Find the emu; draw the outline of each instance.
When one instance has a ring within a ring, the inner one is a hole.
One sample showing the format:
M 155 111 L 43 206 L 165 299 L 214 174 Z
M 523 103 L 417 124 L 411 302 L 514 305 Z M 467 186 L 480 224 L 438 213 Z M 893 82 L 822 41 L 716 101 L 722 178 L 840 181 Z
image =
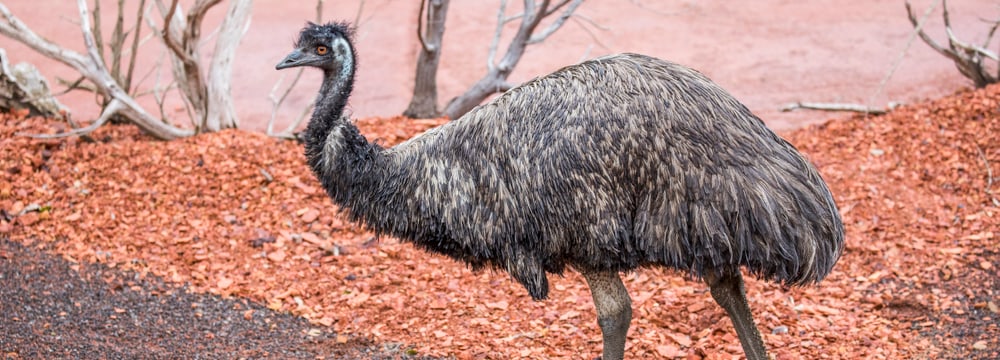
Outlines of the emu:
M 275 69 L 307 66 L 321 69 L 323 80 L 311 119 L 303 133 L 306 161 L 332 199 L 351 220 L 366 225 L 380 235 L 391 235 L 428 251 L 440 253 L 479 269 L 488 267 L 504 271 L 526 288 L 533 300 L 546 299 L 549 289 L 546 273 L 562 274 L 568 265 L 583 275 L 591 290 L 603 339 L 603 359 L 622 359 L 632 313 L 630 298 L 618 273 L 654 266 L 672 268 L 706 282 L 715 301 L 728 312 L 748 360 L 767 359 L 766 349 L 747 303 L 741 268 L 758 277 L 791 286 L 820 282 L 831 270 L 843 250 L 844 228 L 830 190 L 812 165 L 797 150 L 766 127 L 760 119 L 718 85 L 696 71 L 677 64 L 638 54 L 607 56 L 567 67 L 519 86 L 463 116 L 389 149 L 369 142 L 342 113 L 354 83 L 357 60 L 350 27 L 346 23 L 308 24 L 301 32 L 293 50 Z

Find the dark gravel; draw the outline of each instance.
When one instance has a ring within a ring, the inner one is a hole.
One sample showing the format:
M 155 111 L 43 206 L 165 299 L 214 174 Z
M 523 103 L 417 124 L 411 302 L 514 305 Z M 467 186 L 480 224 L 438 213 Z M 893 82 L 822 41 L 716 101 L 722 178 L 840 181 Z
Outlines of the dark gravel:
M 291 315 L 278 313 L 244 299 L 224 299 L 217 296 L 191 293 L 184 288 L 169 284 L 152 276 L 141 278 L 137 273 L 117 271 L 100 264 L 75 264 L 35 247 L 29 247 L 0 237 L 0 352 L 4 359 L 48 359 L 52 358 L 111 359 L 233 359 L 244 358 L 317 359 L 409 359 L 403 346 L 391 344 L 375 344 L 368 339 L 341 336 L 339 342 L 336 334 Z M 252 310 L 249 320 L 245 317 L 248 310 Z

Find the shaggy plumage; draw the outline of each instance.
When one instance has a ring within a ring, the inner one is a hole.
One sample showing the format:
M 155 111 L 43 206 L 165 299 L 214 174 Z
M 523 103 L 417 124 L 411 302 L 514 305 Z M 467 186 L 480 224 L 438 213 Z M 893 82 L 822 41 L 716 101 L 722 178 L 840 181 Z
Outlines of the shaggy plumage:
M 345 24 L 308 25 L 296 46 L 302 49 L 329 46 L 332 60 L 310 65 L 322 68 L 326 76 L 305 136 L 308 162 L 334 201 L 353 219 L 382 234 L 391 235 L 480 268 L 493 267 L 509 272 L 537 300 L 548 296 L 546 273 L 561 273 L 568 264 L 587 273 L 627 271 L 646 266 L 663 266 L 678 269 L 698 277 L 737 274 L 742 266 L 758 276 L 791 285 L 818 281 L 829 273 L 843 249 L 843 227 L 831 193 L 813 166 L 730 94 L 697 71 L 669 62 L 637 54 L 609 56 L 570 66 L 517 87 L 457 119 L 387 150 L 369 142 L 341 112 L 353 85 L 355 59 Z

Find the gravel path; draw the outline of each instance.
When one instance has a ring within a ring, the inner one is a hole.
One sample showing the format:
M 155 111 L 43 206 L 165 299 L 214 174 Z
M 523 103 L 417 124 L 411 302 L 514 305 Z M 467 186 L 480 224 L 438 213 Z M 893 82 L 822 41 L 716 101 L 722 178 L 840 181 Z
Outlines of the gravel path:
M 133 359 L 181 358 L 190 359 L 280 358 L 285 359 L 387 359 L 408 358 L 403 347 L 391 345 L 377 345 L 368 340 L 343 336 L 312 326 L 301 318 L 278 313 L 243 299 L 225 299 L 215 296 L 191 293 L 184 288 L 170 285 L 152 276 L 141 277 L 138 273 L 117 271 L 100 264 L 78 265 L 44 251 L 2 238 L 0 244 L 0 346 L 4 359 L 76 358 Z

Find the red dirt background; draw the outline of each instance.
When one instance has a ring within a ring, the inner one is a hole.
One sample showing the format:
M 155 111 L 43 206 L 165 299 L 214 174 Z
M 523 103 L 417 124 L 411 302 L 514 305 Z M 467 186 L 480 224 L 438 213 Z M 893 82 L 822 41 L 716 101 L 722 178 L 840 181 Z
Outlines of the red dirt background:
M 197 291 L 248 298 L 345 333 L 414 345 L 417 354 L 466 358 L 580 358 L 597 356 L 601 339 L 589 294 L 579 274 L 551 278 L 551 301 L 534 302 L 504 274 L 471 272 L 462 265 L 391 239 L 378 239 L 339 218 L 303 162 L 301 145 L 234 130 L 170 142 L 154 142 L 128 126 L 105 127 L 94 134 L 94 144 L 77 138 L 41 141 L 14 135 L 65 130 L 64 124 L 5 113 L 0 129 L 0 233 L 24 245 L 50 248 L 73 262 L 97 262 L 190 285 Z M 994 359 L 1000 357 L 1000 298 L 997 183 L 1000 167 L 1000 87 L 946 96 L 966 83 L 946 60 L 930 52 L 917 40 L 886 89 L 887 99 L 911 101 L 927 97 L 939 99 L 906 107 L 883 117 L 853 117 L 781 133 L 810 157 L 830 183 L 848 230 L 847 250 L 829 278 L 818 286 L 791 290 L 751 279 L 747 284 L 751 305 L 769 348 L 779 358 Z M 866 101 L 899 53 L 910 31 L 899 2 L 866 2 L 849 8 L 836 3 L 760 1 L 749 5 L 691 2 L 647 2 L 655 11 L 624 2 L 589 2 L 580 12 L 611 29 L 600 40 L 612 50 L 650 53 L 702 69 L 779 129 L 817 122 L 828 115 L 805 112 L 778 115 L 773 109 L 797 100 Z M 627 349 L 629 358 L 730 359 L 741 353 L 732 325 L 701 284 L 664 270 L 644 270 L 624 276 L 636 309 Z M 406 104 L 412 63 L 412 14 L 409 2 L 369 2 L 359 34 L 362 68 L 352 106 L 364 134 L 390 145 L 443 121 L 366 117 L 399 113 Z M 236 93 L 246 127 L 258 127 L 270 112 L 266 95 L 277 76 L 272 66 L 286 52 L 303 19 L 312 17 L 310 4 L 301 8 L 260 0 L 237 67 Z M 530 51 L 515 79 L 524 79 L 578 60 L 591 40 L 566 33 Z M 446 62 L 442 76 L 446 94 L 457 92 L 479 74 L 485 51 L 456 50 L 463 38 L 447 38 L 445 56 L 468 57 L 464 63 Z M 63 16 L 73 17 L 72 6 L 49 0 L 8 5 L 31 25 L 53 23 L 70 29 L 53 34 L 69 39 L 79 35 Z M 958 34 L 979 34 L 982 27 L 975 17 L 993 14 L 995 3 L 953 2 Z M 455 2 L 448 33 L 480 40 L 472 28 L 491 23 L 492 10 L 472 17 L 461 8 L 482 2 Z M 314 88 L 301 87 L 287 111 L 297 113 L 314 95 Z M 328 15 L 354 12 L 330 5 Z M 10 48 L 14 60 L 31 55 Z
M 530 47 L 510 80 L 523 81 L 590 57 L 618 52 L 639 52 L 678 62 L 700 70 L 722 85 L 774 128 L 785 131 L 821 121 L 832 115 L 805 111 L 782 113 L 777 109 L 796 101 L 862 103 L 880 107 L 891 101 L 907 103 L 946 95 L 968 84 L 951 63 L 918 40 L 906 47 L 912 32 L 901 1 L 865 1 L 855 2 L 764 0 L 747 2 L 671 0 L 667 1 L 638 0 L 626 1 L 590 0 L 577 11 L 585 20 L 571 20 L 546 42 Z M 409 100 L 418 45 L 415 38 L 417 1 L 368 0 L 361 12 L 357 40 L 360 66 L 355 92 L 350 105 L 356 117 L 393 116 L 402 113 Z M 272 111 L 268 94 L 281 76 L 291 77 L 290 72 L 273 71 L 273 67 L 291 48 L 291 44 L 304 22 L 315 18 L 315 1 L 256 0 L 252 21 L 235 60 L 233 91 L 242 127 L 251 130 L 264 129 Z M 453 1 L 449 13 L 439 80 L 442 103 L 466 89 L 485 72 L 487 49 L 496 21 L 497 1 Z M 68 48 L 83 51 L 75 4 L 62 0 L 6 1 L 12 12 L 38 33 Z M 987 27 L 981 18 L 992 19 L 1000 15 L 996 2 L 989 0 L 951 1 L 951 16 L 956 35 L 975 44 L 984 41 Z M 286 124 L 313 100 L 319 85 L 318 73 L 308 71 L 279 113 L 278 124 Z M 49 61 L 13 41 L 0 37 L 0 44 L 15 62 L 26 61 L 39 65 L 46 76 L 74 79 L 69 67 Z M 358 15 L 359 1 L 326 1 L 324 20 L 354 20 Z M 60 98 L 83 120 L 95 116 L 92 95 L 76 93 Z M 144 74 L 157 63 L 161 45 L 151 40 L 145 47 L 156 47 L 142 58 L 136 73 Z M 938 5 L 926 24 L 929 33 L 941 43 L 945 37 Z M 114 3 L 104 4 L 106 35 L 111 33 Z M 167 108 L 167 118 L 180 118 L 185 114 L 176 99 Z M 207 26 L 213 26 L 225 12 L 224 5 L 210 11 Z M 898 60 L 899 66 L 879 96 L 875 96 L 880 84 Z M 913 1 L 915 11 L 922 14 L 934 0 Z M 517 14 L 520 1 L 512 1 L 507 14 Z M 152 77 L 143 84 L 151 87 L 155 82 Z M 210 55 L 212 46 L 206 46 L 203 55 Z M 143 101 L 153 109 L 151 97 Z

